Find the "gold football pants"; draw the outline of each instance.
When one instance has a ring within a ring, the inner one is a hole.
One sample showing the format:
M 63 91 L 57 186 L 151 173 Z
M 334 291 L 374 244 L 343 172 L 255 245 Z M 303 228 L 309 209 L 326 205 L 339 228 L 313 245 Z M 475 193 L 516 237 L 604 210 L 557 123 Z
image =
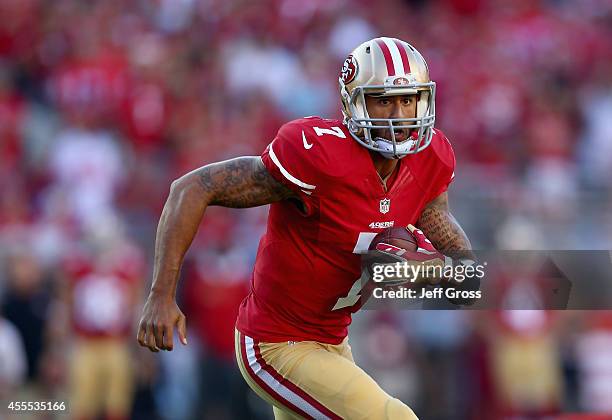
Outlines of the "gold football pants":
M 275 420 L 284 420 L 300 418 L 313 419 L 393 419 L 418 419 L 413 411 L 402 402 L 384 392 L 371 377 L 355 364 L 347 338 L 339 346 L 310 341 L 271 343 L 259 342 L 236 331 L 235 338 L 236 356 L 241 373 L 251 388 L 262 398 L 274 406 Z
M 71 366 L 70 397 L 72 404 L 72 414 L 75 419 L 84 418 L 94 418 L 102 412 L 109 417 L 116 418 L 128 418 L 132 404 L 134 385 L 132 368 L 133 364 L 128 343 L 122 339 L 90 339 L 82 338 L 75 343 Z

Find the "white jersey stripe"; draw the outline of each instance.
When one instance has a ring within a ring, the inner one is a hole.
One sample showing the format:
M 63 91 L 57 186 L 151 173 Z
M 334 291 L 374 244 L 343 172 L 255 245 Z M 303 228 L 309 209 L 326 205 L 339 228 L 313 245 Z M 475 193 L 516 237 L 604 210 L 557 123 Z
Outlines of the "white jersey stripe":
M 404 68 L 400 53 L 397 46 L 393 40 L 385 37 L 381 38 L 387 46 L 391 54 L 393 60 L 395 71 L 395 76 L 402 76 L 407 73 Z
M 301 397 L 282 384 L 263 368 L 257 360 L 255 352 L 253 339 L 245 335 L 245 348 L 250 369 L 279 395 L 311 416 L 316 419 L 328 419 L 328 417 L 326 416 Z
M 317 186 L 311 185 L 301 181 L 289 173 L 282 165 L 273 150 L 272 144 L 270 144 L 269 154 L 271 158 L 274 163 L 279 169 L 282 174 L 291 182 L 297 185 L 302 188 L 309 189 L 315 189 Z

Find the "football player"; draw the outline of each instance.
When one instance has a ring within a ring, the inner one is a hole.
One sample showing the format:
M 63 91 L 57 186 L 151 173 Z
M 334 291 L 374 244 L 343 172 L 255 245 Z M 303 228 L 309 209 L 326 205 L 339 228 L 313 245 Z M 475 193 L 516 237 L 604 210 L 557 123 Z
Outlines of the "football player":
M 263 398 L 274 406 L 275 419 L 304 418 L 329 419 L 409 419 L 417 417 L 407 405 L 387 393 L 353 361 L 347 335 L 352 313 L 360 306 L 360 254 L 366 251 L 372 238 L 385 227 L 415 225 L 417 234 L 445 255 L 460 250 L 471 259 L 469 240 L 449 210 L 447 189 L 454 176 L 455 159 L 450 143 L 442 132 L 435 128 L 435 83 L 430 80 L 427 64 L 421 54 L 410 44 L 394 38 L 376 38 L 359 45 L 344 62 L 339 81 L 344 120 L 307 117 L 286 123 L 260 156 L 241 157 L 204 166 L 174 181 L 158 226 L 152 289 L 146 302 L 138 333 L 138 342 L 153 351 L 173 349 L 173 329 L 177 325 L 181 343 L 187 344 L 185 317 L 174 300 L 180 266 L 208 205 L 244 208 L 270 204 L 267 232 L 261 239 L 252 278 L 252 290 L 240 305 L 235 334 L 237 362 L 246 381 Z M 443 254 L 428 251 L 434 259 Z

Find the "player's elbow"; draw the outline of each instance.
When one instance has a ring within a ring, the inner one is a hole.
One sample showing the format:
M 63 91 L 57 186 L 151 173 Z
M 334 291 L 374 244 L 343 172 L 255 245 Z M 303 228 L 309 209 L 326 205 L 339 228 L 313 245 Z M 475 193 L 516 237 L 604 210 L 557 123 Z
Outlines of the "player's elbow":
M 181 176 L 181 178 L 178 178 L 173 181 L 172 182 L 170 186 L 170 194 L 171 194 L 178 191 L 183 188 L 184 182 Z
M 183 194 L 187 189 L 190 182 L 187 178 L 187 175 L 185 175 L 181 177 L 176 179 L 171 183 L 170 188 L 169 197 L 178 196 Z
M 169 199 L 181 199 L 187 196 L 198 201 L 205 201 L 211 198 L 213 194 L 213 189 L 205 183 L 206 176 L 201 169 L 199 172 L 191 172 L 176 179 L 171 183 L 170 190 Z

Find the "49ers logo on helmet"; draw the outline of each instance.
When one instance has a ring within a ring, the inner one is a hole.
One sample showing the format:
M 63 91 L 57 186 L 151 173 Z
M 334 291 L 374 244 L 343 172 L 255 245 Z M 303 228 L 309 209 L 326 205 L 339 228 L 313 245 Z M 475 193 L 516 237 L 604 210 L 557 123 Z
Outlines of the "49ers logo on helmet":
M 341 77 L 342 81 L 345 85 L 353 81 L 357 74 L 358 70 L 358 65 L 357 61 L 351 53 L 346 59 L 343 64 L 340 77 Z

